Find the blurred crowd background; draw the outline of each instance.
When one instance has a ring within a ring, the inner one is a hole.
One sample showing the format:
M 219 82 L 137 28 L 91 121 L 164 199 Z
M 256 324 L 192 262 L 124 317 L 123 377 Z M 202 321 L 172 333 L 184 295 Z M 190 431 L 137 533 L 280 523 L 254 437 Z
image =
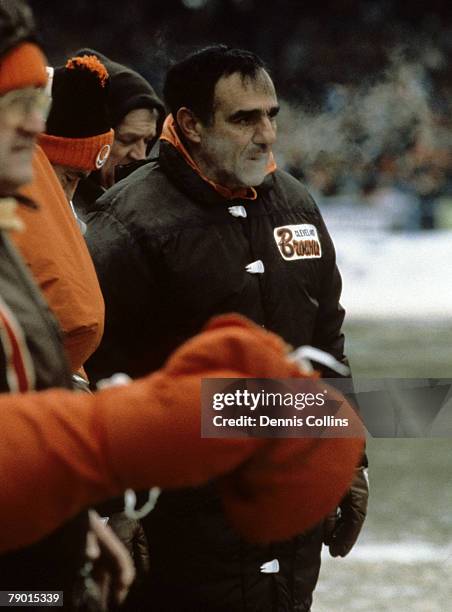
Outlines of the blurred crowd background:
M 452 4 L 446 1 L 403 3 L 393 0 L 340 0 L 323 2 L 288 0 L 146 0 L 121 1 L 78 0 L 68 3 L 31 0 L 51 63 L 57 64 L 79 47 L 91 46 L 143 73 L 161 94 L 163 75 L 170 64 L 194 48 L 214 42 L 222 42 L 251 49 L 264 58 L 270 68 L 282 102 L 278 156 L 279 164 L 307 182 L 322 206 L 342 211 L 344 206 L 352 212 L 353 222 L 365 227 L 407 231 L 427 230 L 452 227 L 452 74 L 450 70 L 452 55 Z

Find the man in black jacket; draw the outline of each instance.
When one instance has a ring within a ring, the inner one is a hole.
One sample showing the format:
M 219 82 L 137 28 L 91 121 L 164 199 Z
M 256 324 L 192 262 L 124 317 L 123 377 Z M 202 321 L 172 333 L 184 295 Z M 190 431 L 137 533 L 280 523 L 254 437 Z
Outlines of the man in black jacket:
M 236 310 L 278 334 L 294 346 L 310 344 L 344 362 L 342 326 L 344 312 L 339 303 L 341 282 L 335 261 L 334 248 L 318 208 L 304 187 L 297 180 L 276 168 L 271 149 L 276 137 L 276 117 L 279 107 L 273 83 L 261 60 L 252 53 L 219 45 L 199 51 L 174 66 L 168 73 L 164 93 L 171 115 L 165 120 L 158 162 L 144 166 L 110 189 L 97 203 L 88 220 L 87 241 L 97 269 L 106 304 L 106 325 L 103 343 L 87 365 L 91 378 L 102 378 L 119 369 L 135 377 L 161 365 L 174 348 L 197 332 L 211 315 Z M 253 610 L 260 611 L 309 611 L 319 570 L 324 525 L 271 547 L 248 546 L 226 525 L 217 495 L 211 486 L 200 490 L 164 494 L 145 524 L 152 552 L 152 605 L 155 610 L 174 612 Z M 366 512 L 367 488 L 360 469 L 357 483 L 342 509 L 342 518 L 331 518 L 327 538 L 333 556 L 347 554 L 357 537 Z

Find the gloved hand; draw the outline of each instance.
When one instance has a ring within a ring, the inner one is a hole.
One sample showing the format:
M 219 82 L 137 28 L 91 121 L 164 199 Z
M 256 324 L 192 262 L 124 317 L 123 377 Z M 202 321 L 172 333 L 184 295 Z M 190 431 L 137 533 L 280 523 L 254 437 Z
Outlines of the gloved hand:
M 363 467 L 357 468 L 350 488 L 338 506 L 326 519 L 324 525 L 324 544 L 328 546 L 331 556 L 335 557 L 339 556 L 344 557 L 349 553 L 357 540 L 365 519 L 367 511 L 369 489 L 368 485 L 367 468 Z

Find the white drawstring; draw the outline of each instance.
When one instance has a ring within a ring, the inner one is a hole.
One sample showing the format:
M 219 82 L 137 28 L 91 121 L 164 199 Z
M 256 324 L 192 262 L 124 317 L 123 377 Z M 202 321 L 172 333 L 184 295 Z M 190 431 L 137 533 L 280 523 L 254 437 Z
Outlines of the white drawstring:
M 137 511 L 136 506 L 137 501 L 135 492 L 131 489 L 127 489 L 124 494 L 124 512 L 127 517 L 131 519 L 142 519 L 153 510 L 155 506 L 161 491 L 160 487 L 154 487 L 149 490 L 148 499 L 146 503 Z M 106 379 L 99 380 L 97 384 L 97 389 L 103 389 L 118 386 L 123 386 L 128 384 L 133 381 L 126 373 L 117 373 Z
M 311 361 L 314 361 L 325 366 L 343 376 L 350 376 L 350 368 L 337 360 L 330 354 L 317 348 L 307 345 L 298 348 L 288 356 L 289 360 L 296 363 L 304 371 L 308 374 L 313 372 Z
M 137 511 L 136 506 L 137 501 L 135 492 L 131 489 L 127 489 L 124 494 L 124 498 L 125 506 L 124 511 L 127 517 L 131 519 L 141 519 L 148 515 L 153 510 L 162 490 L 158 487 L 154 487 L 149 490 L 148 499 L 146 503 Z

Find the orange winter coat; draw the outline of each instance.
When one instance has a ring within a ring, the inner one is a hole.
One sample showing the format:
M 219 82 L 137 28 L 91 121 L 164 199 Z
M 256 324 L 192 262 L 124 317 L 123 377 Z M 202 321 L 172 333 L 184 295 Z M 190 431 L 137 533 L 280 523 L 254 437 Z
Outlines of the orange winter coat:
M 34 210 L 21 206 L 18 213 L 25 224 L 25 230 L 21 232 L 12 232 L 11 237 L 20 251 L 62 329 L 64 346 L 73 372 L 80 370 L 84 363 L 97 347 L 102 337 L 104 325 L 104 302 L 92 261 L 77 223 L 54 171 L 42 149 L 37 145 L 33 161 L 34 181 L 29 185 L 21 190 L 22 194 L 30 198 L 39 205 L 39 210 Z
M 255 377 L 289 378 L 302 376 L 297 367 L 286 359 L 286 346 L 278 337 L 237 316 L 224 316 L 212 321 L 202 333 L 185 343 L 171 356 L 162 370 L 126 386 L 107 389 L 92 395 L 56 389 L 35 393 L 0 395 L 0 411 L 2 415 L 2 441 L 0 448 L 0 521 L 2 527 L 0 552 L 27 545 L 46 535 L 88 505 L 119 494 L 126 488 L 197 486 L 216 476 L 227 515 L 234 526 L 249 540 L 263 542 L 285 539 L 308 528 L 323 518 L 339 501 L 348 488 L 363 450 L 362 428 L 354 412 L 339 393 L 330 388 L 329 393 L 341 402 L 341 415 L 356 420 L 356 438 L 301 438 L 285 439 L 241 438 L 200 438 L 200 391 L 202 378 Z

